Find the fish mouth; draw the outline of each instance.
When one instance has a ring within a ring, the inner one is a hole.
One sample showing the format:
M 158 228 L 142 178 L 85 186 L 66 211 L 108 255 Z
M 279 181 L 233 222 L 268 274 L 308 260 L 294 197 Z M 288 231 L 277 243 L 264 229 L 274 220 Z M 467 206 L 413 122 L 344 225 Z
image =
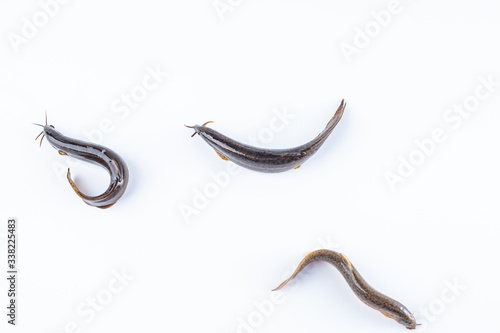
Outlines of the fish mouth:
M 195 133 L 194 133 L 190 136 L 193 137 L 198 133 L 199 133 L 199 128 L 205 126 L 210 123 L 214 123 L 214 121 L 208 121 L 206 122 L 202 125 L 195 125 L 191 126 L 184 124 L 185 127 L 190 128 L 195 130 Z

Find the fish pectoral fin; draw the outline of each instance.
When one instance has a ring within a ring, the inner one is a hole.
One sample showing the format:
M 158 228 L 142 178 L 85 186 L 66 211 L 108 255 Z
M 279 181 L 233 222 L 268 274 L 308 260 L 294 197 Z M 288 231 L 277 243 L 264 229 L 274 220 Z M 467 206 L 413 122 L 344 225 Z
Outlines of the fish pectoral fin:
M 293 169 L 298 169 L 302 166 L 300 165 L 296 167 Z
M 61 155 L 69 155 L 67 153 L 61 150 L 60 150 L 57 152 Z
M 228 158 L 227 158 L 223 155 L 217 151 L 215 151 L 218 155 L 219 157 L 226 161 L 229 161 Z
M 382 314 L 388 318 L 392 319 L 389 315 L 383 312 L 381 312 Z

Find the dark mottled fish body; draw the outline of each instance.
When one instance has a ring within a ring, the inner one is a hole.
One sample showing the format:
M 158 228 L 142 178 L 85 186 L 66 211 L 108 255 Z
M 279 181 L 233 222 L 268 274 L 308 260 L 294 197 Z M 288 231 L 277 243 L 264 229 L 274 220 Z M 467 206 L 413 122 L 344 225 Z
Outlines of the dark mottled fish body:
M 62 155 L 68 155 L 78 159 L 96 164 L 105 168 L 110 175 L 110 183 L 107 189 L 103 194 L 96 196 L 88 196 L 82 193 L 77 187 L 71 178 L 70 170 L 68 168 L 67 178 L 76 193 L 82 198 L 84 202 L 92 206 L 100 208 L 109 208 L 118 201 L 124 193 L 128 184 L 129 172 L 126 164 L 122 158 L 113 151 L 103 146 L 83 141 L 70 138 L 57 131 L 51 125 L 45 125 L 42 129 L 48 142 Z
M 294 148 L 284 149 L 271 149 L 257 148 L 234 140 L 204 125 L 200 125 L 192 126 L 196 134 L 200 135 L 221 157 L 233 162 L 243 167 L 256 171 L 272 173 L 282 172 L 299 167 L 307 160 L 318 151 L 342 117 L 345 107 L 343 100 L 335 114 L 326 127 L 316 138 L 305 144 Z
M 316 261 L 324 261 L 329 263 L 337 268 L 357 297 L 365 304 L 381 312 L 386 316 L 395 320 L 409 329 L 415 329 L 417 324 L 412 313 L 403 305 L 397 301 L 379 292 L 370 286 L 361 276 L 345 255 L 334 251 L 322 249 L 312 252 L 304 258 L 290 278 L 286 280 L 278 287 L 274 290 L 280 289 L 293 279 L 309 264 Z

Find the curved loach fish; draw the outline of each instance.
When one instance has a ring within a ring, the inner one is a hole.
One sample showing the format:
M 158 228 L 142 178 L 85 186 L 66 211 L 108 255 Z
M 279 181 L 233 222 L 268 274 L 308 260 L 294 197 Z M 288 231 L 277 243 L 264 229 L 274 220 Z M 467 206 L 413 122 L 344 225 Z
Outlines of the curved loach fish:
M 330 263 L 338 269 L 356 296 L 365 304 L 379 311 L 387 317 L 393 319 L 399 323 L 409 329 L 415 329 L 417 325 L 413 314 L 403 305 L 397 301 L 379 292 L 370 286 L 361 276 L 345 255 L 331 250 L 322 249 L 309 253 L 301 262 L 293 274 L 274 290 L 278 290 L 285 286 L 289 281 L 293 279 L 309 264 L 316 261 L 324 261 Z
M 325 128 L 316 138 L 305 144 L 294 148 L 284 149 L 271 149 L 259 148 L 238 142 L 206 126 L 209 122 L 202 125 L 189 126 L 185 125 L 186 127 L 194 129 L 195 133 L 193 135 L 197 134 L 203 138 L 216 152 L 222 159 L 231 161 L 243 167 L 256 171 L 271 173 L 283 172 L 291 169 L 298 168 L 307 160 L 318 151 L 340 120 L 343 114 L 346 105 L 343 99 L 336 112 Z
M 72 179 L 70 170 L 68 167 L 67 178 L 70 184 L 78 196 L 82 198 L 84 202 L 91 206 L 104 209 L 112 206 L 121 198 L 125 191 L 128 183 L 129 173 L 126 163 L 119 155 L 110 149 L 103 146 L 83 141 L 70 138 L 55 130 L 54 126 L 48 125 L 46 120 L 46 125 L 34 124 L 43 127 L 43 131 L 39 134 L 35 140 L 41 135 L 43 135 L 40 141 L 40 147 L 45 136 L 48 142 L 58 151 L 60 155 L 66 155 L 104 167 L 108 172 L 110 176 L 110 184 L 104 193 L 96 196 L 88 196 L 80 191 Z

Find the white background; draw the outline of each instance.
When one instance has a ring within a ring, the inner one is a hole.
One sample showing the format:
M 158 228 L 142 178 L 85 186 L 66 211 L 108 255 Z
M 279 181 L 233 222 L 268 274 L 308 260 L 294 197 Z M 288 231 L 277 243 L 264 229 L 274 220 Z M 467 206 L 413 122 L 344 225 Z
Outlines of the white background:
M 7 280 L 0 282 L 1 332 L 304 332 L 403 332 L 407 329 L 360 303 L 334 268 L 322 262 L 306 268 L 298 282 L 283 289 L 275 305 L 270 290 L 278 285 L 307 252 L 323 246 L 346 254 L 371 286 L 407 305 L 427 332 L 491 331 L 498 326 L 498 220 L 500 86 L 481 87 L 481 78 L 500 82 L 499 1 L 401 1 L 382 29 L 372 14 L 388 8 L 389 1 L 228 1 L 231 10 L 219 14 L 211 1 L 69 1 L 44 23 L 40 2 L 5 0 L 0 4 L 1 46 L 0 78 L 1 210 L 1 268 L 6 271 L 5 231 L 7 217 L 17 216 L 19 242 L 18 327 L 6 325 Z M 343 118 L 320 151 L 299 169 L 275 175 L 244 170 L 226 179 L 228 165 L 200 137 L 190 138 L 192 131 L 183 126 L 214 120 L 213 128 L 239 141 L 249 142 L 251 136 L 262 136 L 259 145 L 277 148 L 295 147 L 315 137 L 325 126 L 344 97 L 348 104 Z M 108 127 L 100 142 L 121 154 L 130 168 L 130 184 L 121 201 L 106 211 L 87 206 L 77 197 L 64 177 L 68 165 L 81 188 L 92 195 L 104 191 L 109 181 L 104 169 L 84 163 L 74 165 L 45 142 L 40 149 L 34 139 L 41 129 L 30 123 L 43 122 L 46 109 L 50 123 L 66 135 L 83 140 L 104 121 Z M 149 68 L 169 73 L 136 107 L 116 112 L 122 96 L 138 92 Z M 420 164 L 392 188 L 385 178 L 388 172 L 397 174 L 401 159 L 412 157 Z M 475 89 L 488 94 L 462 118 L 444 119 L 454 105 L 477 101 Z M 33 17 L 39 19 L 37 31 L 15 49 L 11 41 Z M 424 155 L 415 143 L 427 140 L 440 128 L 445 138 Z M 273 126 L 277 112 L 292 114 L 286 125 Z M 349 44 L 359 52 L 346 57 L 340 46 Z M 123 272 L 131 278 L 124 283 L 115 282 L 114 275 Z M 358 31 L 373 28 L 364 46 Z M 194 216 L 181 215 L 186 206 L 197 210 Z M 208 191 L 209 198 L 204 201 L 196 193 Z M 88 304 L 97 299 L 99 312 Z M 225 181 L 216 186 L 214 174 Z

